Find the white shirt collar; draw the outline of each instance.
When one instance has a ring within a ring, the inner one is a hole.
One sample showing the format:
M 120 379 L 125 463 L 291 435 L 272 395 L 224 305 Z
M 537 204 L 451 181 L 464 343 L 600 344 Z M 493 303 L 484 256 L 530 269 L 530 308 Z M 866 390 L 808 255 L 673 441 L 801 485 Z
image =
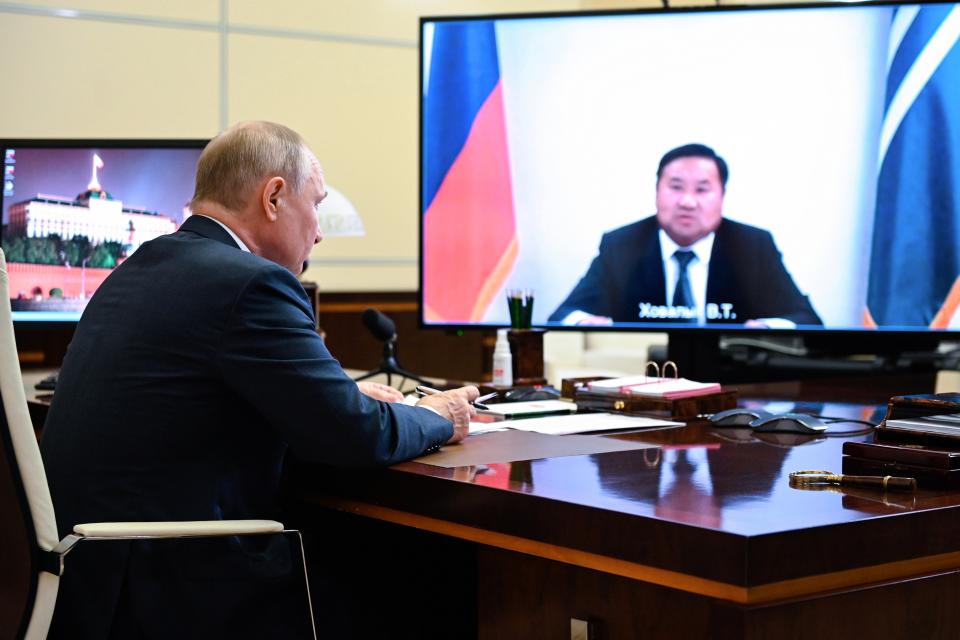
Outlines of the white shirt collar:
M 193 214 L 195 215 L 203 217 L 213 221 L 223 228 L 231 237 L 242 251 L 247 252 L 251 252 L 247 246 L 237 235 L 237 234 L 224 223 L 217 219 L 203 214 Z

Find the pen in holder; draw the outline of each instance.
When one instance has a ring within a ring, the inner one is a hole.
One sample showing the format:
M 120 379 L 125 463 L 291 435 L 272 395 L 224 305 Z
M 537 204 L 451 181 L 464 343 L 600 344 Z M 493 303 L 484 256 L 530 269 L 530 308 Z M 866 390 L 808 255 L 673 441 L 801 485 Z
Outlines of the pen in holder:
M 532 325 L 532 318 L 534 297 L 532 291 L 515 289 L 507 291 L 507 299 L 512 329 L 529 329 Z

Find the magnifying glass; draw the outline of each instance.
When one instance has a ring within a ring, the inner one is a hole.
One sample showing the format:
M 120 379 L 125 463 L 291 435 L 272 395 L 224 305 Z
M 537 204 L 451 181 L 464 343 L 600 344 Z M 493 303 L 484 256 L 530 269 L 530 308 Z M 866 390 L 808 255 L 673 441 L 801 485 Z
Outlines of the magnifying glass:
M 802 470 L 788 474 L 791 486 L 802 487 L 824 485 L 834 485 L 878 488 L 883 490 L 912 491 L 916 490 L 916 479 L 907 477 L 881 476 L 863 476 L 836 474 L 830 471 L 818 470 Z

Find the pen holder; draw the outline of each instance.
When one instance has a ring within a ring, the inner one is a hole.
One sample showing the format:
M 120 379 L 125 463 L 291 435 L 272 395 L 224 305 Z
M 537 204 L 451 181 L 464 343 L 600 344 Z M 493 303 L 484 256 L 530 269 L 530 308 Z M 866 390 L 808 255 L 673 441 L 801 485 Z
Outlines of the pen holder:
M 543 336 L 545 331 L 541 329 L 510 329 L 507 334 L 512 356 L 513 378 L 514 386 L 522 386 L 541 385 L 546 383 L 544 376 Z

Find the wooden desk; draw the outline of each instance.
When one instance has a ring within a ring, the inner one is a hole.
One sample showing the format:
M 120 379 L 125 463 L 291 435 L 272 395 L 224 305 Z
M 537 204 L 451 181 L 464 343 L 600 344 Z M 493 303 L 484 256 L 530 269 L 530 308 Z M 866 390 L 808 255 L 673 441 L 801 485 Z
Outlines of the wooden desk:
M 463 576 L 476 576 L 475 601 L 464 602 L 462 614 L 477 620 L 477 638 L 568 638 L 571 617 L 593 620 L 599 638 L 764 638 L 781 637 L 960 638 L 960 494 L 928 491 L 902 494 L 857 490 L 815 491 L 790 488 L 787 473 L 802 469 L 840 469 L 843 438 L 769 437 L 760 441 L 747 431 L 714 429 L 702 422 L 684 428 L 619 436 L 662 445 L 658 455 L 647 450 L 448 469 L 409 462 L 376 472 L 348 472 L 303 467 L 297 479 L 305 503 L 331 509 L 457 539 L 476 549 L 455 564 L 439 556 L 429 570 L 441 586 Z M 383 567 L 381 580 L 396 580 L 395 567 Z M 421 637 L 445 637 L 441 630 Z
M 315 543 L 307 558 L 315 568 L 314 601 L 322 607 L 368 604 L 370 617 L 380 616 L 393 637 L 444 638 L 567 638 L 571 617 L 593 620 L 599 638 L 762 638 L 783 637 L 960 638 L 960 493 L 921 491 L 913 495 L 856 490 L 806 491 L 789 488 L 786 475 L 795 469 L 840 469 L 842 438 L 759 440 L 741 431 L 712 429 L 702 422 L 682 429 L 621 435 L 661 445 L 660 455 L 641 451 L 448 469 L 407 462 L 385 470 L 351 472 L 299 465 L 292 479 L 302 527 Z M 752 389 L 780 398 L 853 398 L 876 403 L 894 393 L 921 392 L 900 382 L 888 387 L 878 383 L 854 392 L 834 383 L 768 385 Z M 351 580 L 346 588 L 339 575 L 325 586 L 323 576 L 338 562 Z M 824 412 L 851 411 L 869 416 L 870 410 L 826 404 L 811 408 Z M 321 616 L 321 631 L 331 631 Z

